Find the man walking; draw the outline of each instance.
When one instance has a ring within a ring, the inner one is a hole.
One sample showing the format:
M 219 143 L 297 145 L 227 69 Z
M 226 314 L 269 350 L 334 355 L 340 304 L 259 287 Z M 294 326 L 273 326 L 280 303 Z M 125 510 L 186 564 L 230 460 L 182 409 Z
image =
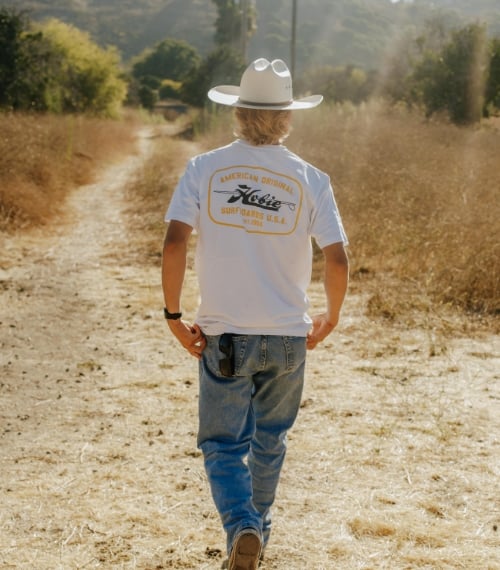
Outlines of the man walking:
M 286 435 L 296 419 L 302 395 L 306 349 L 312 349 L 336 327 L 348 284 L 348 262 L 344 247 L 347 242 L 328 176 L 290 151 L 282 144 L 290 132 L 292 111 L 316 107 L 323 100 L 320 94 L 294 100 L 290 73 L 284 61 L 254 60 L 244 73 L 239 86 L 223 85 L 211 89 L 208 96 L 214 102 L 235 107 L 238 139 L 229 145 L 192 158 L 175 191 L 165 217 L 169 223 L 163 249 L 162 277 L 166 317 L 170 330 L 189 353 L 199 359 L 199 426 L 197 442 L 202 452 L 212 495 L 226 533 L 229 570 L 255 570 L 269 540 L 271 525 L 271 511 L 286 450 Z M 189 237 L 194 229 L 197 233 L 196 267 L 200 291 L 200 304 L 194 325 L 182 320 L 181 301 Z M 309 316 L 306 290 L 311 278 L 313 236 L 325 256 L 326 312 Z

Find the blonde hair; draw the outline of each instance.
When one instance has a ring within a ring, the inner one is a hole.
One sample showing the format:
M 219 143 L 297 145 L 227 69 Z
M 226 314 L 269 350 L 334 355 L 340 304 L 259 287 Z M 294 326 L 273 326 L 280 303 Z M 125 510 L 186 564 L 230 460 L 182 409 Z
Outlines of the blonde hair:
M 235 135 L 256 146 L 271 144 L 279 144 L 283 142 L 290 133 L 291 127 L 291 111 L 283 110 L 278 111 L 261 109 L 253 109 L 237 107 L 235 110 L 235 116 L 237 123 L 235 131 Z

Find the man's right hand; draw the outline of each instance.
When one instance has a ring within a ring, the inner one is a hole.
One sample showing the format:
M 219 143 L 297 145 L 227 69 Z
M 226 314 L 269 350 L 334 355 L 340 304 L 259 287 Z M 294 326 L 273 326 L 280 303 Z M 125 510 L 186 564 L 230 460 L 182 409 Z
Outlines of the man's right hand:
M 337 323 L 338 322 L 333 323 L 329 321 L 326 314 L 312 316 L 312 325 L 306 340 L 306 346 L 308 350 L 312 350 L 330 334 L 334 329 Z

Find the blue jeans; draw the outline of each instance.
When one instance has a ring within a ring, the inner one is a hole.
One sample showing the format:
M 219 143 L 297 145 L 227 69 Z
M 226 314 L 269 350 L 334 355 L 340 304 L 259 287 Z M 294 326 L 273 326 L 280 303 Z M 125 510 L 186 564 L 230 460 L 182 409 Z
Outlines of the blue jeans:
M 200 362 L 200 382 L 198 446 L 203 452 L 205 467 L 213 498 L 227 536 L 228 553 L 235 538 L 242 529 L 250 527 L 261 533 L 264 547 L 267 543 L 271 528 L 271 506 L 274 501 L 279 478 L 285 455 L 287 430 L 293 425 L 299 409 L 303 387 L 306 350 L 306 337 L 251 335 L 233 335 L 234 377 L 225 377 L 220 374 L 219 362 L 224 356 L 219 349 L 219 336 L 207 336 L 207 344 Z

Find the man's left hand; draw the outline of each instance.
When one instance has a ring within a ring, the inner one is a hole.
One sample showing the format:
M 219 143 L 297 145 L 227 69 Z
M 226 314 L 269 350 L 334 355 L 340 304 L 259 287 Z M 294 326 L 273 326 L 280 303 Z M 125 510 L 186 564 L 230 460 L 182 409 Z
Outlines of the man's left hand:
M 168 320 L 168 325 L 171 331 L 183 347 L 193 356 L 198 359 L 201 359 L 201 355 L 207 344 L 205 337 L 200 327 L 196 324 L 192 325 L 180 319 L 176 320 Z

